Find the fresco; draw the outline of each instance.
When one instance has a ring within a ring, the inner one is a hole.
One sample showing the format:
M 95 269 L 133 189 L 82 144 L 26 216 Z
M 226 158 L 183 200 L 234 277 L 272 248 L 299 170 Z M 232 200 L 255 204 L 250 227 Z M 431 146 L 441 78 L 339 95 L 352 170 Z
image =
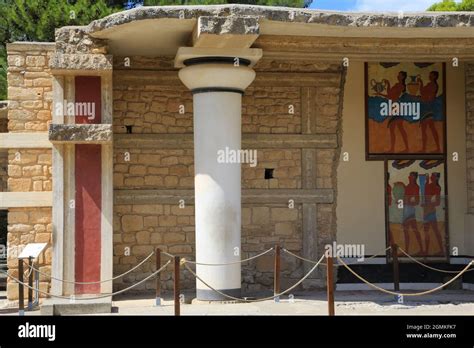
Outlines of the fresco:
M 367 157 L 406 155 L 442 155 L 445 151 L 445 97 L 444 84 L 445 78 L 443 63 L 367 63 L 366 68 L 366 133 Z
M 411 255 L 418 256 L 446 256 L 447 244 L 446 209 L 447 205 L 445 181 L 446 170 L 444 160 L 388 160 L 386 178 L 386 200 L 388 217 L 387 232 L 389 244 L 397 244 Z

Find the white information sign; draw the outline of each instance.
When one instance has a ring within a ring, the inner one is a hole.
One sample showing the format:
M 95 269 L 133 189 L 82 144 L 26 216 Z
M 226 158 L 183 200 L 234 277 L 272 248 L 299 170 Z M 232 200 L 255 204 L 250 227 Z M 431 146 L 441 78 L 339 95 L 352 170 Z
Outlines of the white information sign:
M 28 243 L 18 257 L 20 259 L 26 259 L 30 257 L 35 258 L 37 258 L 46 247 L 48 243 L 30 243 L 29 245 Z

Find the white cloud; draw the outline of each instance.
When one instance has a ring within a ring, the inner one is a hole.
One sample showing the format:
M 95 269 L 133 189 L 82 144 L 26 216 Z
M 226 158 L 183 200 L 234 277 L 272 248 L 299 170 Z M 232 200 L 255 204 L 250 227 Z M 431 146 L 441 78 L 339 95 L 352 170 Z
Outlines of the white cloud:
M 375 11 L 379 12 L 384 11 L 391 11 L 395 12 L 404 11 L 409 12 L 420 11 L 424 11 L 434 3 L 438 1 L 434 0 L 357 0 L 357 3 L 355 7 L 355 11 Z

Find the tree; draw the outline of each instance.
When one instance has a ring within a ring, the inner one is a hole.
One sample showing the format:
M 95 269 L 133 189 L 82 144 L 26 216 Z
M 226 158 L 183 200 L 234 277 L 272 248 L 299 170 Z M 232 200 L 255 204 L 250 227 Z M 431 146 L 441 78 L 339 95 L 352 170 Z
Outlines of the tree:
M 144 6 L 154 6 L 158 5 L 162 6 L 171 5 L 204 5 L 227 4 L 245 4 L 258 5 L 277 6 L 296 7 L 303 8 L 309 7 L 313 0 L 144 0 Z
M 101 0 L 76 0 L 72 1 L 64 0 L 0 0 L 0 100 L 6 99 L 7 95 L 6 72 L 6 43 L 17 41 L 54 41 L 54 32 L 56 28 L 68 25 L 85 25 L 96 19 L 101 18 L 121 9 L 121 7 L 116 6 L 117 0 L 113 1 Z
M 428 8 L 428 11 L 474 11 L 474 0 L 461 0 L 463 1 L 459 3 L 452 0 L 444 0 L 442 1 L 434 4 Z

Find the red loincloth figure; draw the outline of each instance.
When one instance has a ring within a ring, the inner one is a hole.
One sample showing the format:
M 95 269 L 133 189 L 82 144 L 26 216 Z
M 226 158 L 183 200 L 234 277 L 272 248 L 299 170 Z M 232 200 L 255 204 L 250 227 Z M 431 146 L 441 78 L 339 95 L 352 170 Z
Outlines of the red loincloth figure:
M 403 71 L 399 71 L 397 78 L 398 81 L 395 85 L 391 86 L 389 81 L 386 79 L 383 80 L 386 86 L 387 90 L 387 94 L 376 93 L 378 95 L 384 97 L 393 101 L 398 101 L 401 96 L 406 90 L 406 86 L 407 72 Z M 395 152 L 396 136 L 396 129 L 398 129 L 402 137 L 403 142 L 405 147 L 406 148 L 400 152 L 408 152 L 408 137 L 406 132 L 403 126 L 403 119 L 395 116 L 389 120 L 388 125 L 387 125 L 390 131 L 390 148 L 387 152 L 391 153 Z
M 425 202 L 423 205 L 423 222 L 424 231 L 426 242 L 426 250 L 425 252 L 427 256 L 429 251 L 430 237 L 429 230 L 430 226 L 435 233 L 435 234 L 439 247 L 439 254 L 444 256 L 444 252 L 442 238 L 438 226 L 437 216 L 436 212 L 437 208 L 441 203 L 441 188 L 439 184 L 440 173 L 432 173 L 431 180 L 427 179 L 427 183 L 425 187 Z
M 418 82 L 420 86 L 420 93 L 421 101 L 425 103 L 432 103 L 435 101 L 439 89 L 438 82 L 439 75 L 438 71 L 430 71 L 429 78 L 430 81 L 425 87 L 421 78 L 422 77 L 418 77 Z M 433 118 L 434 114 L 431 110 L 424 114 L 420 122 L 422 134 L 422 152 L 426 152 L 427 142 L 427 129 L 429 128 L 435 142 L 436 146 L 435 152 L 441 152 L 439 138 L 437 131 L 435 127 L 435 122 Z
M 405 187 L 404 201 L 403 220 L 403 228 L 405 239 L 405 250 L 410 254 L 410 240 L 409 229 L 412 229 L 419 244 L 420 248 L 418 254 L 423 251 L 423 246 L 420 234 L 418 230 L 416 218 L 416 207 L 420 202 L 420 194 L 419 196 L 420 189 L 418 183 L 417 185 L 418 173 L 416 172 L 411 172 L 408 178 L 410 183 Z

